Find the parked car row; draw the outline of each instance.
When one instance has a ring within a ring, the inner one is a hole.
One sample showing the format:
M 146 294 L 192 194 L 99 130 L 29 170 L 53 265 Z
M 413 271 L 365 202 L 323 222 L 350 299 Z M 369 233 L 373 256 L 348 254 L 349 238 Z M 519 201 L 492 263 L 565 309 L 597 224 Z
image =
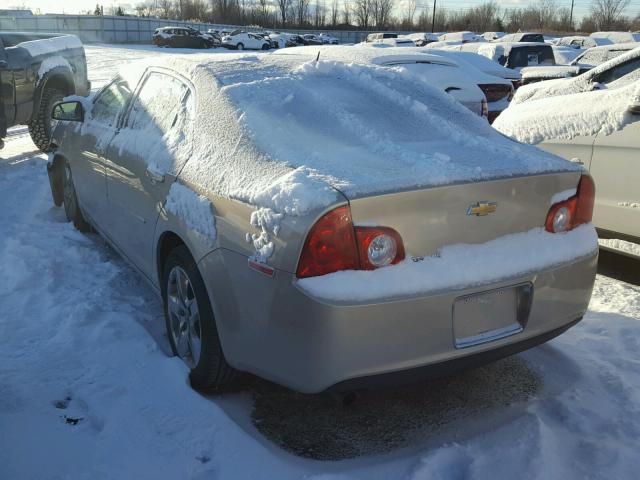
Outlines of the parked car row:
M 538 145 L 542 148 L 584 165 L 594 177 L 598 190 L 595 201 L 594 222 L 601 236 L 640 243 L 640 170 L 637 165 L 640 154 L 640 46 L 635 47 L 573 78 L 544 81 L 522 87 L 518 90 L 512 103 L 495 124 L 496 128 L 517 140 Z M 615 46 L 608 45 L 597 49 Z

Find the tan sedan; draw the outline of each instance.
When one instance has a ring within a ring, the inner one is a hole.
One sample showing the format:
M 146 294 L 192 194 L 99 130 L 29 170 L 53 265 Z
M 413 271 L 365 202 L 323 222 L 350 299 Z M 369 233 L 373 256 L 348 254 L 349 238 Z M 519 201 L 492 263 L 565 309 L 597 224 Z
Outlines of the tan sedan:
M 578 166 L 537 149 L 511 141 L 439 90 L 407 80 L 401 70 L 314 60 L 310 62 L 274 55 L 223 54 L 178 56 L 162 63 L 129 68 L 89 100 L 70 100 L 55 107 L 54 116 L 58 121 L 49 168 L 53 198 L 79 229 L 95 228 L 144 276 L 164 300 L 168 336 L 175 353 L 188 364 L 195 388 L 220 388 L 240 369 L 304 392 L 353 387 L 387 379 L 424 378 L 509 355 L 548 340 L 575 324 L 587 310 L 595 275 L 597 252 L 596 234 L 590 222 L 594 191 L 592 179 Z

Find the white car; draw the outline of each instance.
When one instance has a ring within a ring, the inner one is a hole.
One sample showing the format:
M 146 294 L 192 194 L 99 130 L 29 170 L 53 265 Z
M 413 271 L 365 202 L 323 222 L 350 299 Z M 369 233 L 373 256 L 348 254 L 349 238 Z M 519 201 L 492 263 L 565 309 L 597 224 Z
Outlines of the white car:
M 324 33 L 320 33 L 317 38 L 321 40 L 323 44 L 337 45 L 339 44 L 339 40 L 335 37 L 326 34 Z
M 488 115 L 487 101 L 483 92 L 463 68 L 455 61 L 439 56 L 431 54 L 423 49 L 415 46 L 411 49 L 405 48 L 396 48 L 377 43 L 364 43 L 354 46 L 310 46 L 276 51 L 273 55 L 297 55 L 303 60 L 319 58 L 323 60 L 327 60 L 368 65 L 372 64 L 380 66 L 401 68 L 408 75 L 416 79 L 447 93 L 474 113 L 484 117 Z
M 431 43 L 439 41 L 439 38 L 437 34 L 426 32 L 422 32 L 418 33 L 414 33 L 408 34 L 402 36 L 403 38 L 407 38 L 413 41 L 415 45 L 421 47 Z
M 547 97 L 590 91 L 596 89 L 615 88 L 623 85 L 640 77 L 640 47 L 638 47 L 573 78 L 552 80 L 526 85 L 518 90 L 513 100 L 515 104 Z
M 400 37 L 396 38 L 384 38 L 374 39 L 357 45 L 364 46 L 377 46 L 400 47 L 416 47 L 415 42 L 411 39 L 404 37 Z
M 543 149 L 584 165 L 595 180 L 596 192 L 593 222 L 603 237 L 640 242 L 640 79 L 617 89 L 590 91 L 538 100 L 510 106 L 494 123 L 494 127 L 503 133 L 525 143 L 537 144 Z
M 520 73 L 501 66 L 485 57 L 473 53 L 447 50 L 439 50 L 435 49 L 428 52 L 453 60 L 465 70 L 466 77 L 473 80 L 484 93 L 487 101 L 488 109 L 488 119 L 491 124 L 503 110 L 507 108 L 513 96 L 515 90 L 519 85 L 521 77 Z
M 618 43 L 636 42 L 640 42 L 640 32 L 626 32 L 607 31 L 603 32 L 594 32 L 590 34 L 590 37 L 597 39 L 606 39 L 615 44 Z
M 570 65 L 580 67 L 580 73 L 583 73 L 588 70 L 603 63 L 613 59 L 629 51 L 639 47 L 640 43 L 636 42 L 628 42 L 628 43 L 605 45 L 590 48 L 580 54 L 572 61 Z
M 602 38 L 587 36 L 569 36 L 558 38 L 554 45 L 562 46 L 566 46 L 571 47 L 576 49 L 587 48 L 591 48 L 604 45 L 608 45 L 612 44 L 611 40 L 607 38 Z
M 484 37 L 481 36 L 469 31 L 462 31 L 458 32 L 451 32 L 440 35 L 439 40 L 442 41 L 450 41 L 462 43 L 476 42 L 485 41 Z
M 231 33 L 231 34 L 222 38 L 222 45 L 228 48 L 233 48 L 239 50 L 249 49 L 256 50 L 268 50 L 270 47 L 270 42 L 263 37 L 249 32 L 243 32 L 237 31 Z

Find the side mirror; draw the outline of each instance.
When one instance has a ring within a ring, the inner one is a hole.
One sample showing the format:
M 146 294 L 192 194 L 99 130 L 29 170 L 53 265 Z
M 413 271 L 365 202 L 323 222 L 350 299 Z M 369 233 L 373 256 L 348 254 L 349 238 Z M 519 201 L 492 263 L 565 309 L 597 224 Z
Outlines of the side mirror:
M 58 103 L 54 106 L 52 113 L 52 119 L 60 121 L 68 121 L 83 122 L 84 118 L 84 109 L 81 102 L 77 101 L 69 101 Z

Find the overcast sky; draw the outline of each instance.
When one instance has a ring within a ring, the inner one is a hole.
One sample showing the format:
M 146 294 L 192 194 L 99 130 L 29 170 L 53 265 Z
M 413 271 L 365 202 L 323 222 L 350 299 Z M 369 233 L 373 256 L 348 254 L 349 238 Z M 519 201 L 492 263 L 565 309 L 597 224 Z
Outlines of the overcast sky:
M 0 8 L 10 8 L 18 6 L 24 6 L 35 11 L 39 9 L 42 13 L 61 13 L 74 14 L 95 8 L 96 0 L 0 0 Z M 439 6 L 452 10 L 466 9 L 480 4 L 485 0 L 436 0 Z M 121 5 L 130 11 L 139 1 L 137 0 L 106 0 L 97 2 L 106 7 Z M 506 8 L 521 6 L 536 2 L 536 0 L 496 0 L 499 4 Z M 591 0 L 575 0 L 575 14 L 578 18 L 588 11 Z M 634 16 L 640 13 L 640 0 L 631 0 L 630 4 L 625 13 Z M 418 0 L 418 8 L 432 8 L 432 0 Z M 557 7 L 567 7 L 571 6 L 571 0 L 556 0 Z M 401 5 L 404 0 L 396 0 L 396 5 Z M 330 0 L 325 0 L 326 4 L 330 4 Z M 312 4 L 316 0 L 311 0 Z

